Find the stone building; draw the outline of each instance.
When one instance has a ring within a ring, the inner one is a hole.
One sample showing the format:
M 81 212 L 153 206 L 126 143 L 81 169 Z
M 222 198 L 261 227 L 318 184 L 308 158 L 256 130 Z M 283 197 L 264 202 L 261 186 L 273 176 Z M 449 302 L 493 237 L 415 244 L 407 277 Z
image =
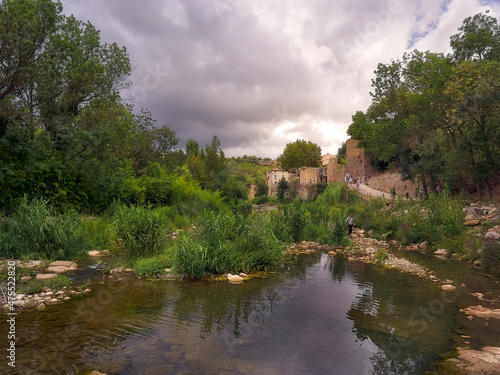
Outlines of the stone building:
M 363 149 L 358 148 L 358 141 L 350 139 L 346 141 L 346 148 L 347 154 L 345 167 L 337 163 L 337 157 L 330 154 L 326 154 L 322 156 L 321 164 L 320 168 L 310 167 L 301 168 L 298 176 L 277 168 L 268 171 L 266 181 L 269 196 L 275 196 L 277 192 L 277 187 L 280 180 L 283 176 L 288 183 L 295 181 L 299 183 L 298 191 L 298 195 L 304 199 L 315 193 L 314 185 L 321 183 L 344 182 L 345 174 L 349 173 L 354 179 L 361 176 L 362 182 L 365 176 L 374 174 L 378 171 L 373 165 L 370 157 L 366 156 Z
M 268 196 L 276 196 L 279 181 L 283 178 L 288 182 L 295 181 L 297 177 L 293 174 L 284 170 L 275 168 L 268 171 L 266 177 L 267 192 Z

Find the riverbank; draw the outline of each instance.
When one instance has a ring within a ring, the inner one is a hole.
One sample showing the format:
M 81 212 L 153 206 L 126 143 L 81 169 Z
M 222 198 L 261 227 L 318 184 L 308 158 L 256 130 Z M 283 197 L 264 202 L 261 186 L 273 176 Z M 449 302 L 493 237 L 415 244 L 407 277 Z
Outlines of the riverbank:
M 385 253 L 379 250 L 396 247 L 404 252 L 418 250 L 426 252 L 425 246 L 418 247 L 410 246 L 403 247 L 394 241 L 388 242 L 364 237 L 364 231 L 359 229 L 354 231 L 353 245 L 339 249 L 329 254 L 333 255 L 340 252 L 347 254 L 349 261 L 360 261 L 379 264 L 385 267 L 396 268 L 402 272 L 410 273 L 430 280 L 448 294 L 443 295 L 443 300 L 449 299 L 454 301 L 457 293 L 465 293 L 472 297 L 468 299 L 468 305 L 460 308 L 459 320 L 465 322 L 461 325 L 467 327 L 467 322 L 475 321 L 475 326 L 463 331 L 467 333 L 454 336 L 455 343 L 452 351 L 443 355 L 443 360 L 436 364 L 437 369 L 435 374 L 449 374 L 496 375 L 500 366 L 500 288 L 493 292 L 483 293 L 477 290 L 478 286 L 462 283 L 457 286 L 455 280 L 440 278 L 431 270 L 419 264 L 397 256 L 387 253 L 387 258 L 382 260 L 377 254 Z M 461 259 L 456 257 L 448 262 L 457 262 Z M 443 304 L 439 300 L 435 305 Z M 478 326 L 485 328 L 478 330 Z M 496 284 L 500 284 L 497 279 Z
M 456 335 L 453 350 L 446 355 L 450 357 L 437 364 L 437 374 L 443 374 L 451 368 L 455 371 L 462 371 L 468 374 L 494 374 L 500 363 L 500 342 L 484 341 L 484 332 L 477 330 L 477 322 L 492 332 L 500 332 L 500 296 L 491 292 L 485 293 L 471 285 L 441 275 L 431 268 L 393 253 L 394 249 L 409 254 L 431 253 L 430 249 L 424 244 L 408 246 L 401 246 L 395 241 L 384 241 L 366 237 L 364 229 L 354 229 L 349 245 L 342 246 L 321 245 L 315 242 L 305 241 L 288 246 L 284 255 L 311 255 L 321 251 L 335 257 L 337 253 L 349 262 L 360 262 L 377 264 L 384 268 L 393 268 L 431 281 L 444 291 L 443 298 L 450 299 L 459 294 L 467 294 L 469 297 L 467 305 L 460 306 L 461 311 L 457 319 L 466 323 L 474 321 L 474 327 L 460 335 Z M 18 294 L 14 303 L 15 310 L 34 309 L 41 311 L 51 305 L 65 302 L 80 296 L 90 293 L 96 284 L 107 282 L 119 282 L 123 280 L 137 277 L 131 268 L 107 268 L 101 260 L 110 255 L 105 252 L 90 252 L 91 256 L 84 267 L 89 267 L 89 261 L 94 266 L 97 277 L 93 280 L 93 284 L 85 283 L 77 287 L 66 286 L 58 290 L 44 286 L 39 292 L 31 294 Z M 23 283 L 32 280 L 49 280 L 60 275 L 74 275 L 83 269 L 74 262 L 62 261 L 51 262 L 33 261 L 24 262 L 16 259 L 16 269 L 32 269 L 29 276 L 24 276 Z M 209 279 L 213 281 L 227 281 L 228 277 L 218 276 Z M 170 271 L 160 277 L 175 279 L 174 274 Z M 7 302 L 0 307 L 6 312 L 11 307 Z M 460 263 L 457 259 L 451 257 L 445 262 Z M 101 263 L 101 268 L 96 267 Z

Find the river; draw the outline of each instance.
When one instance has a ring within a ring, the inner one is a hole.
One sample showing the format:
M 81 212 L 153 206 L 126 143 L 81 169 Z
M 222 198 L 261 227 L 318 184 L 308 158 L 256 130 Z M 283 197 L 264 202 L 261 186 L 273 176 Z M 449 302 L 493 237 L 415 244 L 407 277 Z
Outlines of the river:
M 0 368 L 4 374 L 84 374 L 92 368 L 110 375 L 197 374 L 347 374 L 424 374 L 441 355 L 451 349 L 454 337 L 461 328 L 457 324 L 461 298 L 455 293 L 443 291 L 431 281 L 397 271 L 359 262 L 349 262 L 341 255 L 332 257 L 324 253 L 301 256 L 295 264 L 287 264 L 265 278 L 254 278 L 239 285 L 233 285 L 226 282 L 180 282 L 161 280 L 140 280 L 132 278 L 119 281 L 109 280 L 94 286 L 91 293 L 58 305 L 48 306 L 44 312 L 22 311 L 16 316 L 16 370 L 9 369 L 6 357 L 0 358 Z M 7 321 L 1 321 L 0 332 L 7 332 Z

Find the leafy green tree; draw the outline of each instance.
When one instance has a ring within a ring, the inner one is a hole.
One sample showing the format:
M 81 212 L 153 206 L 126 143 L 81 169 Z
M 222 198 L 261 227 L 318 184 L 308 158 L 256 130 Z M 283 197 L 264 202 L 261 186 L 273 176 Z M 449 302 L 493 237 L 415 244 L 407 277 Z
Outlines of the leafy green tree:
M 346 165 L 347 159 L 347 142 L 343 142 L 341 146 L 339 148 L 337 152 L 337 163 L 342 165 Z
M 321 160 L 321 147 L 311 142 L 300 139 L 292 143 L 287 144 L 282 154 L 276 159 L 281 163 L 281 167 L 285 170 L 293 173 L 299 175 L 300 168 L 305 167 L 319 167 Z
M 277 192 L 277 196 L 279 200 L 283 200 L 287 193 L 289 189 L 289 187 L 288 183 L 283 176 L 278 183 Z
M 61 16 L 62 7 L 60 3 L 49 0 L 5 0 L 0 3 L 0 62 L 0 101 L 4 100 L 8 95 L 19 95 L 25 85 L 33 82 L 39 74 L 38 65 L 44 53 L 44 49 L 49 38 L 57 29 Z
M 450 37 L 450 44 L 453 50 L 453 55 L 456 60 L 461 61 L 468 60 L 472 61 L 487 60 L 491 60 L 500 61 L 500 27 L 497 22 L 497 19 L 488 15 L 486 10 L 486 13 L 480 13 L 471 17 L 467 17 L 463 22 L 462 26 L 458 29 L 460 32 Z

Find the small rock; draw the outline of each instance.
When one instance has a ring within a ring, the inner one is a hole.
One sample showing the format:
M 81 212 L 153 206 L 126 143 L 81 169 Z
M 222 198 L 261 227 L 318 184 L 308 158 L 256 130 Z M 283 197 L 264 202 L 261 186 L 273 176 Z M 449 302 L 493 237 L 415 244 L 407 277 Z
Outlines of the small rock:
M 245 273 L 241 272 L 240 271 L 239 276 L 243 277 L 244 278 L 249 276 Z
M 37 280 L 46 280 L 51 279 L 57 276 L 55 273 L 52 273 L 48 274 L 37 274 L 36 277 Z
M 42 261 L 40 260 L 31 260 L 23 264 L 24 269 L 25 268 L 29 268 L 31 269 L 39 267 L 42 263 Z
M 237 283 L 242 282 L 244 281 L 243 277 L 237 275 L 233 275 L 229 273 L 227 275 L 227 280 L 230 282 L 235 282 Z
M 478 220 L 468 220 L 462 225 L 469 226 L 475 226 L 479 225 L 480 221 Z
M 46 306 L 44 303 L 40 303 L 36 308 L 37 311 L 41 311 L 45 310 Z
M 439 256 L 448 256 L 448 251 L 445 249 L 439 249 L 434 252 L 434 255 Z
M 443 285 L 440 287 L 444 290 L 449 291 L 456 290 L 456 287 L 452 285 Z
M 101 256 L 103 255 L 100 251 L 96 250 L 90 250 L 92 251 L 88 251 L 88 256 L 95 257 Z
M 28 281 L 32 279 L 32 277 L 30 276 L 24 276 L 20 278 L 20 281 Z
M 129 268 L 125 268 L 124 272 L 128 273 L 132 273 L 133 271 L 133 269 Z

